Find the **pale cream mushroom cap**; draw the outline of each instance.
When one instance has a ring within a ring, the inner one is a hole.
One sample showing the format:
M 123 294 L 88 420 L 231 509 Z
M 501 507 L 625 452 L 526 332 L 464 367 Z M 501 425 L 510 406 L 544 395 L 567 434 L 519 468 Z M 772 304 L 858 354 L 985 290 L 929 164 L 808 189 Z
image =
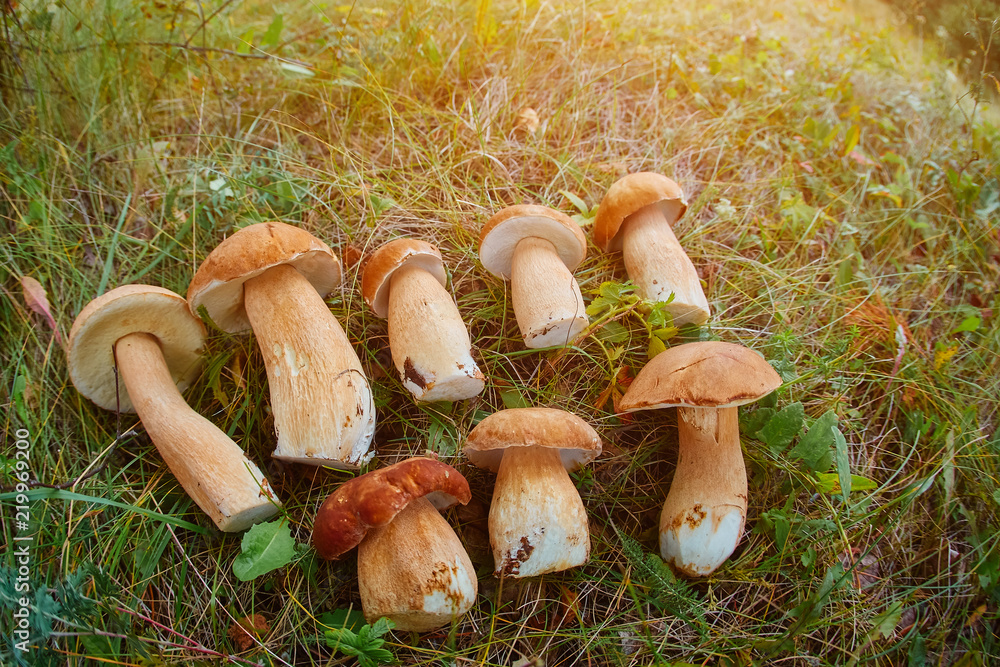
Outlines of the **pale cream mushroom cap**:
M 365 265 L 362 278 L 362 296 L 378 317 L 385 319 L 388 315 L 389 294 L 392 273 L 406 265 L 416 265 L 431 274 L 444 288 L 448 283 L 440 251 L 432 244 L 419 240 L 402 238 L 385 243 L 373 253 Z
M 478 467 L 498 473 L 504 452 L 509 447 L 542 447 L 559 450 L 561 460 L 568 473 L 578 470 L 601 454 L 602 448 L 600 437 L 590 425 L 578 416 L 560 409 L 544 408 L 517 408 L 499 411 L 485 418 L 470 432 L 463 451 L 471 462 Z
M 116 382 L 114 344 L 127 334 L 147 333 L 157 338 L 172 379 L 182 393 L 194 381 L 203 366 L 201 356 L 205 334 L 203 324 L 191 314 L 183 297 L 167 289 L 146 285 L 126 285 L 112 290 L 88 303 L 74 321 L 69 338 L 68 369 L 72 382 L 79 392 L 104 409 L 135 413 L 124 382 Z
M 243 303 L 243 286 L 246 281 L 263 273 L 273 267 L 285 264 L 295 267 L 313 286 L 323 298 L 341 283 L 342 276 L 339 258 L 328 246 L 303 229 L 283 223 L 273 221 L 251 225 L 241 229 L 223 241 L 211 252 L 198 269 L 188 289 L 187 296 L 192 312 L 197 315 L 199 307 L 204 306 L 213 322 L 223 330 L 233 333 L 248 331 L 251 327 Z
M 613 184 L 601 201 L 594 221 L 593 234 L 595 245 L 607 252 L 622 250 L 622 240 L 620 232 L 622 224 L 627 217 L 647 206 L 659 203 L 667 220 L 672 223 L 681 218 L 687 210 L 687 204 L 680 186 L 672 180 L 659 174 L 650 172 L 640 172 L 623 177 Z
M 564 214 L 548 207 L 536 205 L 518 205 L 505 208 L 489 219 L 481 231 L 479 247 L 480 259 L 484 267 L 493 274 L 506 279 L 510 278 L 513 255 L 518 242 L 526 238 L 533 237 L 548 240 L 555 248 L 556 252 L 571 273 L 586 257 L 586 239 L 578 224 Z

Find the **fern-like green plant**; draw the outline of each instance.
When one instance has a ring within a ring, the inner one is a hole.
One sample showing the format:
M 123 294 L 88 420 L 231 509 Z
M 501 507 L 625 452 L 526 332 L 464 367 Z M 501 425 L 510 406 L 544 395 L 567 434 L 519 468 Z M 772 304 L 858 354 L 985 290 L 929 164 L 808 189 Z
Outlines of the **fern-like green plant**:
M 371 667 L 396 661 L 393 653 L 384 647 L 385 640 L 381 638 L 394 626 L 393 622 L 386 618 L 381 618 L 373 624 L 366 624 L 355 632 L 345 627 L 332 629 L 325 632 L 326 641 L 328 646 L 347 655 L 356 657 L 360 667 Z

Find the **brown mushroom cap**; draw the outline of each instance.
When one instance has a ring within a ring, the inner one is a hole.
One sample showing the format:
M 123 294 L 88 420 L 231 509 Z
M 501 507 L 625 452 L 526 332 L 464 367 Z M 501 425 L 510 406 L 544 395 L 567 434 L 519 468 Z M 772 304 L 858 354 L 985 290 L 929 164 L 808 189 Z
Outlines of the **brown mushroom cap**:
M 364 268 L 362 280 L 362 295 L 366 302 L 370 306 L 377 316 L 383 318 L 387 317 L 391 276 L 397 270 L 406 265 L 415 265 L 429 273 L 440 282 L 443 287 L 448 283 L 441 255 L 438 249 L 431 244 L 420 240 L 401 238 L 389 242 L 383 245 L 372 254 Z
M 267 222 L 251 225 L 239 230 L 216 247 L 202 263 L 189 286 L 187 296 L 192 313 L 197 314 L 199 307 L 204 306 L 212 320 L 223 330 L 234 333 L 251 329 L 243 304 L 243 283 L 275 266 L 286 264 L 293 266 L 310 282 L 320 295 L 326 297 L 341 281 L 341 268 L 339 258 L 328 246 L 303 229 L 279 222 Z
M 756 401 L 781 386 L 781 377 L 757 352 L 737 344 L 710 341 L 685 344 L 670 348 L 654 357 L 638 374 L 621 400 L 620 408 L 626 412 L 671 407 L 733 407 Z
M 614 183 L 602 199 L 595 218 L 593 234 L 595 244 L 605 252 L 621 250 L 622 240 L 619 231 L 626 218 L 646 206 L 659 203 L 668 221 L 674 222 L 682 217 L 686 211 L 687 204 L 680 186 L 672 180 L 659 174 L 650 172 L 640 172 L 623 177 Z
M 493 274 L 509 280 L 514 250 L 518 242 L 527 237 L 543 238 L 552 243 L 561 259 L 571 272 L 586 258 L 586 238 L 577 223 L 563 213 L 544 206 L 534 205 L 519 205 L 505 208 L 489 219 L 481 231 L 479 246 L 480 259 L 484 267 Z
M 456 504 L 467 504 L 471 498 L 471 491 L 465 478 L 451 466 L 433 459 L 416 457 L 366 474 L 344 483 L 325 500 L 318 511 L 315 519 L 312 541 L 319 555 L 326 559 L 335 559 L 359 544 L 370 528 L 387 524 L 413 500 L 426 496 L 438 510 L 445 509 Z
M 93 300 L 83 308 L 72 326 L 69 341 L 68 368 L 71 379 L 78 391 L 99 406 L 108 410 L 135 411 L 123 382 L 116 382 L 114 344 L 124 336 L 133 333 L 149 333 L 157 338 L 172 379 L 180 391 L 184 391 L 196 378 L 202 367 L 201 355 L 205 332 L 202 322 L 192 316 L 183 297 L 167 289 L 146 285 L 126 285 L 112 290 Z
M 558 449 L 564 467 L 570 472 L 579 469 L 601 454 L 602 447 L 599 435 L 590 425 L 578 416 L 560 409 L 542 408 L 517 408 L 500 411 L 485 418 L 470 432 L 463 451 L 471 462 L 478 467 L 498 473 L 504 450 L 510 447 L 529 447 L 534 446 Z

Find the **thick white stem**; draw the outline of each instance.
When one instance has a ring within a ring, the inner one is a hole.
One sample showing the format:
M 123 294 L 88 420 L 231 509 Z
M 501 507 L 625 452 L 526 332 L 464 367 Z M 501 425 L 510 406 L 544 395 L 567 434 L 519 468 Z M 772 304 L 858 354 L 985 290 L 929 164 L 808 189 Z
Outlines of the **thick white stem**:
M 114 344 L 118 368 L 132 403 L 153 443 L 180 484 L 200 508 L 224 531 L 240 531 L 277 513 L 280 506 L 268 483 L 256 465 L 245 457 L 241 448 L 216 426 L 190 408 L 175 386 L 156 337 L 145 333 L 132 333 L 121 338 Z
M 474 604 L 478 591 L 478 583 L 472 563 L 453 529 L 426 498 L 419 498 L 408 505 L 387 525 L 371 529 L 358 547 L 358 582 L 365 618 L 372 622 L 384 616 L 395 622 L 397 630 L 423 632 L 444 626 L 466 613 Z
M 629 277 L 636 284 L 638 294 L 647 300 L 666 301 L 673 292 L 674 300 L 666 307 L 673 317 L 675 325 L 690 323 L 701 324 L 710 317 L 709 306 L 695 268 L 674 234 L 659 204 L 644 207 L 627 218 L 623 224 L 623 257 Z
M 661 515 L 660 526 L 660 547 L 663 558 L 683 573 L 693 576 L 705 576 L 716 570 L 733 552 L 741 540 L 746 516 L 748 487 L 738 428 L 738 408 L 680 408 L 678 409 L 679 449 L 678 465 Z
M 518 242 L 512 258 L 511 275 L 512 302 L 517 322 L 526 346 L 531 349 L 566 345 L 588 325 L 584 302 L 576 279 L 560 258 L 551 242 L 541 238 L 529 237 Z
M 479 394 L 485 386 L 484 377 L 471 355 L 471 343 L 467 329 L 450 295 L 436 278 L 418 266 L 406 264 L 391 275 L 388 312 L 388 331 L 393 360 L 403 383 L 418 401 L 463 400 Z
M 590 553 L 590 539 L 587 515 L 578 491 L 567 473 L 557 448 L 530 447 L 511 447 L 505 450 L 500 464 L 489 514 L 489 531 L 497 576 L 525 577 L 563 570 L 586 563 Z
M 271 401 L 278 441 L 273 456 L 283 460 L 349 469 L 364 465 L 374 454 L 368 451 L 375 430 L 375 411 L 370 388 L 360 362 L 343 329 L 314 288 L 295 268 L 281 264 L 245 282 L 245 308 L 264 359 L 271 395 Z

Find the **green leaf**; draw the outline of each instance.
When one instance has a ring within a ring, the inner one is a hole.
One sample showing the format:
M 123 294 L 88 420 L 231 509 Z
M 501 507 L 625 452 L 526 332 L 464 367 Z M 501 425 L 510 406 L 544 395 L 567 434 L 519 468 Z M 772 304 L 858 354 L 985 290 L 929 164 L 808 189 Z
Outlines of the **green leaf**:
M 283 18 L 282 14 L 276 14 L 261 41 L 260 47 L 276 46 L 279 42 L 281 33 L 283 29 Z
M 647 355 L 650 360 L 657 355 L 666 350 L 666 346 L 660 338 L 654 336 L 649 339 L 649 344 L 647 350 Z
M 359 665 L 363 667 L 374 667 L 381 664 L 395 661 L 395 656 L 388 650 L 383 648 L 385 640 L 380 638 L 394 626 L 393 622 L 385 618 L 381 618 L 372 625 L 364 625 L 358 629 L 357 633 L 347 628 L 337 628 L 329 630 L 324 633 L 325 639 L 328 646 L 349 656 L 357 657 Z
M 629 339 L 629 333 L 628 329 L 618 322 L 609 322 L 594 332 L 594 336 L 603 342 L 612 343 L 621 343 Z
M 506 409 L 521 408 L 531 407 L 529 403 L 517 389 L 508 389 L 499 392 L 502 401 Z
M 580 213 L 586 216 L 590 214 L 590 209 L 582 199 L 572 192 L 568 190 L 560 190 L 559 192 L 571 202 L 578 211 Z
M 888 609 L 873 620 L 874 632 L 875 637 L 879 637 L 888 639 L 894 632 L 902 617 L 903 609 L 903 605 L 902 601 L 895 601 Z
M 800 401 L 787 406 L 771 417 L 760 431 L 758 436 L 775 454 L 783 451 L 801 431 L 804 425 L 804 409 Z
M 759 407 L 749 412 L 741 412 L 740 419 L 740 430 L 747 438 L 759 439 L 759 432 L 768 421 L 776 412 L 773 408 L 765 407 Z
M 248 581 L 291 563 L 298 554 L 295 541 L 292 537 L 289 524 L 282 520 L 254 525 L 243 537 L 241 545 L 243 551 L 234 559 L 233 572 L 241 581 Z
M 817 492 L 829 494 L 838 494 L 843 495 L 839 473 L 818 473 L 815 484 Z M 878 488 L 878 484 L 872 480 L 862 476 L 852 474 L 850 477 L 851 481 L 850 485 L 850 489 L 854 491 L 859 491 L 870 490 Z
M 926 648 L 924 639 L 920 634 L 916 634 L 908 652 L 908 667 L 924 667 L 928 664 Z
M 848 501 L 852 488 L 852 477 L 850 472 L 848 450 L 846 440 L 841 431 L 836 427 L 831 428 L 834 435 L 835 443 L 837 469 L 840 483 L 841 494 L 846 505 Z
M 616 303 L 604 297 L 599 296 L 592 300 L 586 309 L 586 314 L 592 318 L 596 318 L 615 307 Z
M 293 63 L 285 62 L 280 62 L 279 67 L 287 74 L 305 77 L 312 77 L 316 74 L 310 69 Z
M 239 43 L 236 49 L 237 53 L 244 54 L 249 54 L 253 43 L 254 32 L 253 28 L 249 28 L 239 39 Z
M 966 318 L 952 333 L 953 334 L 964 332 L 973 332 L 979 329 L 981 322 L 981 318 L 974 316 Z
M 27 387 L 27 379 L 25 375 L 21 374 L 14 379 L 12 394 L 16 413 L 20 419 L 22 424 L 26 426 L 30 424 L 28 416 L 28 412 L 26 407 L 25 394 Z
M 831 429 L 836 426 L 838 421 L 836 413 L 832 410 L 823 414 L 812 426 L 788 454 L 790 459 L 800 459 L 807 469 L 814 472 L 824 472 L 828 471 L 833 462 L 833 457 L 835 442 L 833 433 Z
M 846 135 L 842 155 L 847 157 L 853 149 L 857 146 L 860 136 L 860 128 L 858 125 L 854 125 L 849 128 Z
M 615 305 L 620 304 L 624 297 L 631 294 L 634 290 L 634 286 L 629 284 L 620 283 L 612 281 L 605 281 L 600 286 L 598 290 L 599 295 Z

